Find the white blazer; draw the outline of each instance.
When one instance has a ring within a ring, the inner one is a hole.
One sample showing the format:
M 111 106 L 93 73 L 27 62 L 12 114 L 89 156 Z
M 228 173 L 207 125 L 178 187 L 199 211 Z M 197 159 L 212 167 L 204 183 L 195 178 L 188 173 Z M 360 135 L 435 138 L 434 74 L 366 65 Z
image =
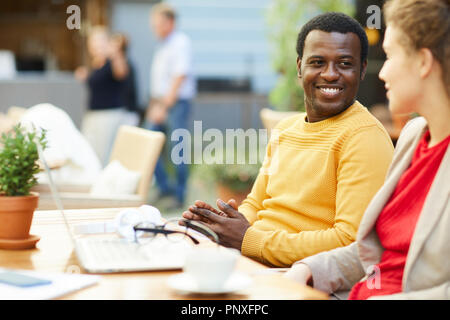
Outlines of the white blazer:
M 366 210 L 359 227 L 356 242 L 344 247 L 321 253 L 304 259 L 295 263 L 306 263 L 311 269 L 315 288 L 340 297 L 347 295 L 355 283 L 366 280 L 373 272 L 373 266 L 379 263 L 384 249 L 381 244 L 375 229 L 375 225 L 380 213 L 389 199 L 403 173 L 409 166 L 415 150 L 420 140 L 427 129 L 427 124 L 424 118 L 420 117 L 412 120 L 404 127 L 397 143 L 393 159 L 384 184 L 373 198 Z M 380 299 L 450 299 L 450 145 L 444 156 L 427 196 L 413 235 L 407 257 L 402 282 L 402 292 L 397 294 L 374 297 Z

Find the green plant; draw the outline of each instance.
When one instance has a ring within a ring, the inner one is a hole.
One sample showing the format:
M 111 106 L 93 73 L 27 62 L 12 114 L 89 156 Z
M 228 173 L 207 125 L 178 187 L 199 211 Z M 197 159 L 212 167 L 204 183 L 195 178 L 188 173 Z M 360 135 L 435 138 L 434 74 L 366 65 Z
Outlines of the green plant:
M 235 192 L 239 192 L 246 191 L 253 186 L 259 171 L 260 164 L 213 164 L 208 166 L 212 176 L 216 182 L 226 186 Z
M 37 148 L 37 144 L 40 144 L 44 150 L 47 144 L 46 137 L 46 131 L 42 129 L 39 135 L 35 129 L 27 132 L 19 123 L 10 131 L 1 135 L 0 142 L 0 195 L 13 196 L 18 196 L 29 195 L 31 188 L 38 182 L 35 176 L 40 170 L 37 161 L 39 157 Z
M 237 192 L 246 191 L 253 186 L 262 163 L 256 159 L 250 160 L 249 154 L 248 150 L 241 152 L 245 152 L 245 157 L 239 161 L 237 155 L 239 150 L 235 149 L 233 150 L 234 160 L 231 164 L 224 161 L 220 163 L 205 164 L 197 166 L 196 170 L 203 179 L 214 184 L 220 184 L 227 187 L 231 190 Z M 227 150 L 226 148 L 220 153 L 224 155 L 223 161 L 226 159 Z
M 350 0 L 318 0 L 314 1 L 306 0 L 272 0 L 271 4 L 266 13 L 266 18 L 268 30 L 268 37 L 271 48 L 271 53 L 272 65 L 275 71 L 280 73 L 276 84 L 269 96 L 270 103 L 278 110 L 285 111 L 304 111 L 303 91 L 298 81 L 297 69 L 296 62 L 297 54 L 295 49 L 297 36 L 302 24 L 315 15 L 321 12 L 336 11 L 345 13 L 352 16 L 354 12 L 354 7 Z

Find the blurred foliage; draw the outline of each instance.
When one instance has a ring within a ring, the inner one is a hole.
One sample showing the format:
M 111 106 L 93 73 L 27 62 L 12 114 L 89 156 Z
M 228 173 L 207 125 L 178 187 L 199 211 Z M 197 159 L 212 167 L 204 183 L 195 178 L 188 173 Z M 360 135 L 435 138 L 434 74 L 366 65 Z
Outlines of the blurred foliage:
M 23 196 L 28 195 L 31 188 L 38 183 L 35 176 L 40 170 L 38 163 L 39 158 L 37 144 L 41 145 L 43 149 L 47 146 L 46 136 L 46 131 L 42 130 L 39 136 L 36 130 L 28 131 L 18 123 L 10 132 L 2 134 L 0 140 L 0 195 L 13 196 Z
M 331 12 L 329 11 L 343 12 L 353 17 L 355 10 L 352 0 L 272 0 L 271 5 L 267 11 L 266 16 L 268 31 L 268 35 L 271 48 L 272 67 L 279 73 L 278 81 L 269 96 L 270 102 L 277 110 L 284 111 L 304 111 L 303 90 L 298 81 L 296 62 L 297 54 L 295 49 L 296 45 L 297 36 L 301 28 L 301 24 L 304 23 L 314 16 L 322 12 Z
M 209 165 L 208 168 L 212 178 L 218 183 L 228 187 L 232 190 L 236 192 L 240 192 L 245 191 L 252 187 L 255 181 L 259 171 L 261 164 L 249 164 L 217 164 Z
M 245 191 L 252 187 L 259 172 L 261 165 L 261 159 L 253 154 L 253 157 L 250 157 L 249 150 L 240 150 L 238 148 L 230 149 L 225 148 L 219 153 L 223 155 L 223 159 L 222 163 L 205 163 L 201 165 L 196 165 L 194 170 L 196 171 L 203 180 L 216 184 L 220 184 L 226 186 L 233 191 L 238 192 Z M 230 163 L 226 163 L 227 155 L 231 153 L 235 159 Z M 239 160 L 238 153 L 242 156 L 244 152 L 244 157 Z M 258 148 L 265 148 L 262 145 Z M 256 153 L 261 152 L 258 149 Z

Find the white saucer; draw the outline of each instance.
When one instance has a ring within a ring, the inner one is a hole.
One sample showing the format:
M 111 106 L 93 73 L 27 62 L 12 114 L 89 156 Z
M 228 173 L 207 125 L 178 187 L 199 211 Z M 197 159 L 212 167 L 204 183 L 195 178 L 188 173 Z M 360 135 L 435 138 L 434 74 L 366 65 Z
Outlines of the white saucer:
M 244 274 L 240 273 L 236 273 L 232 274 L 221 289 L 207 290 L 200 290 L 197 285 L 194 279 L 189 275 L 185 273 L 181 273 L 170 277 L 167 282 L 170 287 L 178 291 L 188 293 L 211 294 L 221 294 L 230 293 L 236 291 L 242 290 L 246 288 L 251 285 L 252 279 L 248 276 Z

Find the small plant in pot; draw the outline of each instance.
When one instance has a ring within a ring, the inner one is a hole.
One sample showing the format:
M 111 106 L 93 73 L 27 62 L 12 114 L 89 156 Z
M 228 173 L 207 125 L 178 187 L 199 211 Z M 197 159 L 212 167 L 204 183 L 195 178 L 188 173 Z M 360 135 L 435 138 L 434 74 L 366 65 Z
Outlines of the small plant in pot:
M 207 181 L 211 184 L 215 185 L 217 198 L 218 197 L 224 201 L 235 199 L 238 205 L 245 199 L 250 192 L 259 172 L 261 166 L 261 162 L 258 158 L 260 147 L 259 145 L 258 150 L 253 151 L 253 157 L 249 155 L 250 151 L 237 149 L 233 150 L 228 149 L 224 149 L 219 153 L 224 155 L 221 163 L 214 163 L 200 165 L 196 169 L 203 180 Z M 226 163 L 226 155 L 230 152 L 234 157 L 234 161 L 231 163 Z M 237 155 L 239 153 L 245 156 L 239 162 Z
M 260 164 L 230 164 L 228 165 L 213 165 L 211 168 L 216 181 L 217 190 L 217 194 L 220 199 L 227 201 L 234 198 L 239 206 L 250 192 L 253 185 L 259 172 Z
M 37 184 L 36 174 L 41 170 L 38 164 L 39 155 L 37 147 L 37 143 L 44 149 L 47 143 L 45 130 L 41 130 L 39 134 L 36 129 L 27 130 L 19 124 L 13 127 L 11 131 L 2 134 L 0 138 L 0 248 L 9 249 L 23 249 L 34 245 L 38 239 L 29 235 L 33 214 L 38 204 L 38 194 L 30 191 L 33 186 Z

